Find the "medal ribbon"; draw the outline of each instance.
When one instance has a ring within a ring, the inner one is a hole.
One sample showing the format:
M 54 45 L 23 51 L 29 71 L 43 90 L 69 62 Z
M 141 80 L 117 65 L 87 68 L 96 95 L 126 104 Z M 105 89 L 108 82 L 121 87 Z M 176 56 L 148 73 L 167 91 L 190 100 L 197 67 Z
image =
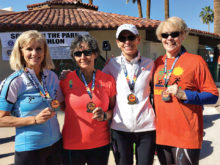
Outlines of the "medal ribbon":
M 126 67 L 125 62 L 123 59 L 123 57 L 121 57 L 121 65 L 124 72 L 125 77 L 127 81 L 129 87 L 132 92 L 134 89 L 135 83 L 137 79 L 137 75 L 139 70 L 139 64 L 141 61 L 141 57 L 138 61 L 138 63 L 132 65 L 134 65 L 133 69 L 134 67 L 134 73 L 133 78 L 134 79 L 130 80 Z
M 47 91 L 46 86 L 46 82 L 45 77 L 44 75 L 40 76 L 42 77 L 43 87 L 42 87 L 40 83 L 36 81 L 36 80 L 29 71 L 28 68 L 25 68 L 24 71 L 32 84 L 35 88 L 39 90 L 41 96 L 46 98 L 50 98 L 49 92 Z
M 83 73 L 81 73 L 81 76 L 84 84 L 86 88 L 86 90 L 88 94 L 90 97 L 91 100 L 92 98 L 92 94 L 95 88 L 95 74 L 96 74 L 94 70 L 93 73 L 92 82 L 91 91 L 85 79 L 85 75 L 84 77 Z
M 168 82 L 169 80 L 175 65 L 178 60 L 182 54 L 186 52 L 185 48 L 182 46 L 181 49 L 180 53 L 178 53 L 178 54 L 175 59 L 175 60 L 172 65 L 171 68 L 170 72 L 168 74 L 167 67 L 167 55 L 166 55 L 164 67 L 164 71 L 165 77 L 164 75 L 165 85 L 163 86 L 167 87 L 168 86 Z

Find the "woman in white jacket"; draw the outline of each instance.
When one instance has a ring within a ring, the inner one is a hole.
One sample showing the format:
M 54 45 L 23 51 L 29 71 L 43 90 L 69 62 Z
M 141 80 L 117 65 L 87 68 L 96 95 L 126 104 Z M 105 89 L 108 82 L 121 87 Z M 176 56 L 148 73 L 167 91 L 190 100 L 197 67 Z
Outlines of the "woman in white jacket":
M 149 165 L 153 164 L 153 161 L 155 149 L 155 114 L 150 101 L 150 84 L 154 63 L 151 59 L 141 56 L 137 48 L 140 41 L 139 33 L 135 25 L 129 24 L 124 24 L 119 26 L 116 33 L 116 41 L 118 46 L 122 52 L 120 56 L 111 59 L 108 64 L 104 67 L 103 71 L 113 76 L 116 81 L 116 88 L 117 92 L 116 97 L 116 104 L 113 113 L 113 117 L 111 125 L 113 150 L 115 159 L 117 165 L 133 165 L 133 144 L 136 144 L 136 160 L 139 165 Z

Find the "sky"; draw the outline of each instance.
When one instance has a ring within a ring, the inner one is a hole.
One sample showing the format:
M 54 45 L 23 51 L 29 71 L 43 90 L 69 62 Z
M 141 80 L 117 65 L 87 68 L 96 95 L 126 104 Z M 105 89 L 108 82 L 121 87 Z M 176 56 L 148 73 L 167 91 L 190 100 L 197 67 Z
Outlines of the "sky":
M 213 10 L 213 0 L 169 0 L 170 6 L 170 17 L 175 16 L 182 17 L 180 18 L 184 19 L 189 28 L 197 29 L 200 30 L 204 31 L 208 31 L 208 25 L 202 23 L 201 19 L 199 16 L 200 13 L 205 6 L 210 6 Z M 126 3 L 126 0 L 93 0 L 93 4 L 99 7 L 98 11 L 106 12 L 138 17 L 138 11 L 137 4 L 132 4 L 132 0 L 128 3 Z M 0 0 L 0 9 L 6 8 L 8 7 L 12 7 L 14 11 L 18 12 L 19 11 L 27 11 L 27 5 L 32 4 L 39 3 L 47 1 L 48 0 Z M 150 15 L 151 19 L 156 20 L 164 20 L 164 0 L 151 0 L 151 11 Z M 141 0 L 142 6 L 143 16 L 145 19 L 146 15 L 146 1 L 148 0 Z M 210 23 L 210 32 L 214 32 L 214 23 Z M 83 3 L 88 3 L 88 0 L 82 0 Z

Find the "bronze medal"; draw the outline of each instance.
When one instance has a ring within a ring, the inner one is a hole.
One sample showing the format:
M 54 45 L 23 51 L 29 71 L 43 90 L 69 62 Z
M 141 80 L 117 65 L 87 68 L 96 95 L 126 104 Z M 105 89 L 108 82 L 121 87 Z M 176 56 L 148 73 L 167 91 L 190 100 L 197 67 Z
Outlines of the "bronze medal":
M 88 113 L 92 113 L 93 111 L 96 107 L 95 103 L 91 102 L 90 101 L 87 105 L 87 111 Z
M 170 94 L 168 92 L 167 93 L 165 89 L 163 92 L 162 90 L 162 100 L 166 102 L 170 101 L 171 99 Z
M 54 108 L 58 108 L 60 105 L 59 101 L 55 99 L 51 101 L 51 107 Z
M 60 104 L 58 100 L 54 99 L 55 100 L 52 100 L 50 104 L 53 110 L 55 110 L 60 107 Z
M 128 100 L 128 104 L 136 104 L 136 96 L 132 93 L 130 94 L 129 94 L 127 98 Z

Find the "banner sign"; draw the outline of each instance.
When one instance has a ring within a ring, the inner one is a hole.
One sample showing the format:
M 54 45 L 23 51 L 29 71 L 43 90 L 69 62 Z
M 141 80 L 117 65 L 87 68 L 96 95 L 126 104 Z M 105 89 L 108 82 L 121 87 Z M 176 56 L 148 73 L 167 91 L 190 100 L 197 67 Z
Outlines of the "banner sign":
M 71 59 L 70 54 L 70 48 L 71 42 L 75 36 L 80 35 L 90 34 L 87 32 L 41 32 L 45 37 L 48 44 L 48 45 L 52 59 Z M 22 32 L 7 32 L 5 33 L 0 33 L 0 37 L 2 46 L 2 59 L 5 60 L 9 60 L 9 58 L 15 42 L 18 37 Z

